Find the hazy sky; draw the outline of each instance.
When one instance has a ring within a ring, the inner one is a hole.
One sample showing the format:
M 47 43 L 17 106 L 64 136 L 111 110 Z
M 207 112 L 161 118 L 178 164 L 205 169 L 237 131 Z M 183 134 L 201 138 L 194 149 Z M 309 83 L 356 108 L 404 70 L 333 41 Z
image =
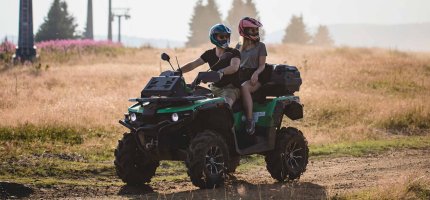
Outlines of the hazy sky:
M 305 22 L 310 26 L 315 26 L 321 24 L 364 24 L 397 24 L 430 22 L 430 0 L 254 0 L 259 11 L 262 22 L 267 34 L 285 28 L 293 14 L 298 15 L 302 14 Z M 189 32 L 188 24 L 193 13 L 193 9 L 197 0 L 112 0 L 114 8 L 130 8 L 131 19 L 122 22 L 123 35 L 147 38 L 155 38 L 185 41 Z M 11 35 L 18 35 L 18 22 L 19 0 L 0 0 L 0 36 Z M 108 0 L 93 0 L 94 18 L 94 35 L 107 35 L 107 16 Z M 76 19 L 79 31 L 83 31 L 86 24 L 86 12 L 87 0 L 66 0 L 69 6 L 69 11 Z M 35 34 L 48 11 L 53 0 L 33 0 L 33 10 L 34 30 Z M 232 4 L 232 0 L 216 0 L 224 19 Z M 117 35 L 117 21 L 113 21 L 113 32 Z

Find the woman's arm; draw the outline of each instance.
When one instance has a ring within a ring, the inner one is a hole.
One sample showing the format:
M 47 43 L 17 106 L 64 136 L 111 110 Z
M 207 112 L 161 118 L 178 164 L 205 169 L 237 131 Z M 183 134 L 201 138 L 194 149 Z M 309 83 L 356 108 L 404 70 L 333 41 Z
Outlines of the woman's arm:
M 258 76 L 265 68 L 266 60 L 266 56 L 260 56 L 259 59 L 259 66 L 255 72 L 253 73 L 257 73 Z
M 256 71 L 252 75 L 250 80 L 252 85 L 254 85 L 259 81 L 258 78 L 259 74 L 265 69 L 266 57 L 267 56 L 260 56 L 259 59 L 259 66 Z
M 201 58 L 199 58 L 193 61 L 188 63 L 181 67 L 182 72 L 185 73 L 191 71 L 196 68 L 204 64 L 205 63 L 203 59 Z

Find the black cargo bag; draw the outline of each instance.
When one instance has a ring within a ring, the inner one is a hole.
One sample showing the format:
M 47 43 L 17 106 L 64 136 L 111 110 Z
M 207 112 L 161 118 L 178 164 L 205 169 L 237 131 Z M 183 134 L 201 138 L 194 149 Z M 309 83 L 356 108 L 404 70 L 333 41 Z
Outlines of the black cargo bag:
M 269 96 L 276 96 L 293 95 L 295 91 L 299 91 L 302 81 L 300 74 L 296 66 L 280 65 L 274 65 L 266 64 L 266 68 L 270 68 L 270 75 L 267 82 L 264 84 L 262 86 L 257 92 L 260 93 L 259 95 L 264 97 Z
M 293 93 L 297 91 L 299 91 L 302 81 L 299 70 L 295 66 L 281 65 L 275 65 L 271 75 L 271 79 L 270 81 L 276 83 L 274 84 L 279 85 L 284 87 L 287 93 Z

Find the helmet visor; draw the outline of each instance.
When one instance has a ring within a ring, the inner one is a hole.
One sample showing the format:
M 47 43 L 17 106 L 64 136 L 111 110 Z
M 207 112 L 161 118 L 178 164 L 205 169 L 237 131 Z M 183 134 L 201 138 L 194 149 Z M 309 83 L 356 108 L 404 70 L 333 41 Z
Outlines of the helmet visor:
M 230 39 L 230 35 L 228 34 L 223 34 L 219 33 L 221 34 L 216 34 L 216 39 L 219 41 L 229 40 Z

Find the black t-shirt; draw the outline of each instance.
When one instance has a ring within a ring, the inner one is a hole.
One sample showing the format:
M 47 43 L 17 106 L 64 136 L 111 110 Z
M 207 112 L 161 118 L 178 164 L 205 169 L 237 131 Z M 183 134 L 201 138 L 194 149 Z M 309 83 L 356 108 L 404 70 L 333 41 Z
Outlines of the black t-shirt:
M 218 60 L 219 62 L 219 58 L 216 54 L 216 49 L 214 48 L 204 52 L 200 57 L 204 62 L 208 63 L 211 70 L 216 71 L 227 67 L 230 66 L 231 59 L 227 59 L 221 61 L 223 62 L 217 64 Z M 221 80 L 215 83 L 214 82 L 214 86 L 219 87 L 223 87 L 229 84 L 233 84 L 236 87 L 240 85 L 239 81 L 238 80 L 238 72 L 233 73 L 235 74 L 224 75 Z M 229 52 L 233 54 L 233 58 L 239 58 L 240 60 L 240 52 L 236 49 L 231 48 L 227 48 L 226 50 L 225 48 L 225 52 Z M 214 68 L 215 63 L 216 65 L 217 63 L 216 68 Z

